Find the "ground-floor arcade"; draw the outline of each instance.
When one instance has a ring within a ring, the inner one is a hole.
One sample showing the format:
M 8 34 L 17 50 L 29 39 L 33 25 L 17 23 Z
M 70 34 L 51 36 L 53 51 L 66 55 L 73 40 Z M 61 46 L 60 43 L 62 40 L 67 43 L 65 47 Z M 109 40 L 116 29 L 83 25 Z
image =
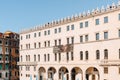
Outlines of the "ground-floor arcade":
M 99 69 L 95 67 L 89 67 L 85 69 L 83 69 L 79 67 L 72 67 L 70 68 L 63 66 L 59 67 L 46 67 L 48 68 L 44 67 L 40 67 L 38 70 L 38 76 L 39 74 L 38 79 L 39 80 L 100 80 L 100 76 Z

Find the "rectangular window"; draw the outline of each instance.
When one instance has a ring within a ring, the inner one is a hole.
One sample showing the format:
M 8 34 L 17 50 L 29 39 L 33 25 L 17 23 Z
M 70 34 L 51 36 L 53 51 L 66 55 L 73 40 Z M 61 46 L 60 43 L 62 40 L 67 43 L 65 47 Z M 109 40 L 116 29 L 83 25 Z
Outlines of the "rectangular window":
M 34 61 L 36 61 L 36 55 L 34 55 Z
M 44 33 L 45 37 L 47 34 L 47 32 L 45 30 Z
M 50 41 L 48 41 L 48 47 L 50 47 Z
M 54 33 L 56 34 L 57 33 L 57 29 L 54 29 Z
M 119 60 L 120 58 L 120 48 L 119 50 Z
M 85 40 L 87 43 L 88 39 L 88 35 L 85 35 Z
M 99 33 L 96 33 L 96 40 L 99 40 Z
M 36 43 L 34 43 L 34 48 L 36 48 Z
M 59 53 L 59 61 L 61 61 L 61 53 Z
M 36 33 L 34 33 L 34 37 L 36 37 Z
M 86 51 L 85 54 L 86 58 L 85 56 L 85 59 L 88 60 L 88 51 Z
M 48 35 L 50 35 L 50 30 L 48 30 Z
M 71 30 L 74 30 L 74 25 L 71 25 Z
M 46 61 L 46 54 L 44 54 L 44 61 Z
M 67 51 L 66 55 L 67 57 L 67 61 L 69 61 L 69 53 Z
M 108 67 L 104 67 L 104 74 L 108 74 Z
M 36 71 L 36 67 L 34 65 L 34 71 Z
M 80 36 L 80 42 L 83 42 L 83 36 Z
M 59 39 L 59 45 L 61 45 L 61 39 Z
M 41 43 L 39 41 L 38 46 L 39 44 L 39 49 L 41 47 Z
M 46 42 L 45 40 L 44 45 L 46 48 Z
M 105 17 L 104 18 L 104 23 L 108 23 L 108 16 L 107 16 Z
M 88 27 L 88 21 L 85 22 L 85 27 Z
M 81 50 L 80 55 L 80 60 L 83 60 L 83 52 Z
M 118 20 L 120 20 L 120 14 L 118 14 Z
M 48 53 L 48 61 L 50 61 L 50 55 Z
M 55 42 L 55 46 L 57 46 L 57 40 L 53 41 Z
M 67 27 L 67 31 L 71 30 L 70 29 L 68 25 Z
M 67 44 L 69 44 L 69 38 L 67 38 Z
M 23 39 L 22 35 L 21 37 L 21 41 Z
M 104 32 L 104 39 L 108 39 L 108 32 Z
M 55 53 L 55 61 L 57 61 L 57 53 Z
M 71 54 L 71 60 L 74 60 L 74 56 L 72 51 Z
M 120 28 L 118 31 L 118 36 L 120 39 Z
M 29 37 L 30 40 L 30 34 L 28 35 Z
M 74 37 L 71 37 L 72 44 L 74 44 Z
M 119 70 L 118 71 L 120 75 L 120 67 L 118 68 Z
M 41 32 L 39 32 L 38 34 L 39 38 L 41 36 Z
M 26 39 L 28 39 L 28 35 L 26 35 Z
M 81 21 L 80 26 L 80 28 L 83 28 L 83 23 Z
M 96 19 L 95 21 L 96 25 L 99 25 L 99 19 Z
M 61 32 L 61 28 L 58 28 L 59 34 Z

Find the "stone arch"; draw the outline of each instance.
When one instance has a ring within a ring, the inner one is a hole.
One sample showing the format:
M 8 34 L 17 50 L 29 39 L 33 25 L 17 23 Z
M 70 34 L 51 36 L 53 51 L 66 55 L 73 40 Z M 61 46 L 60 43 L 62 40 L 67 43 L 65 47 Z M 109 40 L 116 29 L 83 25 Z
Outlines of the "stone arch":
M 62 80 L 69 80 L 69 72 L 67 68 L 65 67 L 61 67 L 59 70 L 59 79 Z
M 86 74 L 86 80 L 100 80 L 99 77 L 100 79 L 99 75 L 99 72 L 97 68 L 95 67 L 89 67 L 88 69 L 87 67 Z
M 82 75 L 83 77 L 83 73 L 82 69 L 81 69 L 78 67 L 73 67 L 71 71 L 71 80 L 83 80 L 83 78 Z
M 54 77 L 55 72 L 56 74 L 56 69 L 53 67 L 49 67 L 48 72 L 48 80 L 55 80 Z
M 44 67 L 40 67 L 38 73 L 39 71 L 39 80 L 46 80 L 46 73 L 45 75 L 46 71 Z

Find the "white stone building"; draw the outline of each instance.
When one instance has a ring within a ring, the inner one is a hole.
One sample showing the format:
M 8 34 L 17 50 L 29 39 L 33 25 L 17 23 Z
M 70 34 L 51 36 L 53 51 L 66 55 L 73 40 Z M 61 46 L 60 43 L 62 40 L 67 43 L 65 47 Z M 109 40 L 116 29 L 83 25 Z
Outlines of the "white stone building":
M 65 18 L 58 21 L 54 21 L 50 23 L 48 23 L 43 26 L 36 27 L 32 29 L 21 31 L 20 38 L 20 62 L 17 63 L 20 67 L 20 80 L 120 80 L 120 4 L 119 2 L 116 6 L 113 2 L 112 6 L 107 6 L 106 8 L 102 7 L 101 9 L 96 9 L 92 10 L 92 12 L 89 11 L 86 13 L 70 17 Z

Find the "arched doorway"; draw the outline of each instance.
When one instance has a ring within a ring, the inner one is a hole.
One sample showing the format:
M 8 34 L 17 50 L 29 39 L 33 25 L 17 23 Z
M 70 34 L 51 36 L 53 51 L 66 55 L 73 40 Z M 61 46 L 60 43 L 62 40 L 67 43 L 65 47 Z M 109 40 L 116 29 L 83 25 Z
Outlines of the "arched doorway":
M 48 80 L 54 80 L 54 74 L 56 73 L 56 69 L 54 67 L 50 67 L 48 70 Z
M 67 68 L 65 67 L 61 67 L 59 70 L 59 80 L 69 80 L 69 73 L 68 75 L 69 72 Z
M 83 74 L 82 70 L 78 67 L 74 67 L 71 71 L 71 80 L 83 80 L 82 76 Z
M 44 67 L 40 67 L 39 70 L 39 80 L 46 80 L 46 76 L 45 75 L 46 71 Z
M 93 67 L 89 67 L 86 71 L 86 80 L 99 80 L 99 72 L 97 68 Z

